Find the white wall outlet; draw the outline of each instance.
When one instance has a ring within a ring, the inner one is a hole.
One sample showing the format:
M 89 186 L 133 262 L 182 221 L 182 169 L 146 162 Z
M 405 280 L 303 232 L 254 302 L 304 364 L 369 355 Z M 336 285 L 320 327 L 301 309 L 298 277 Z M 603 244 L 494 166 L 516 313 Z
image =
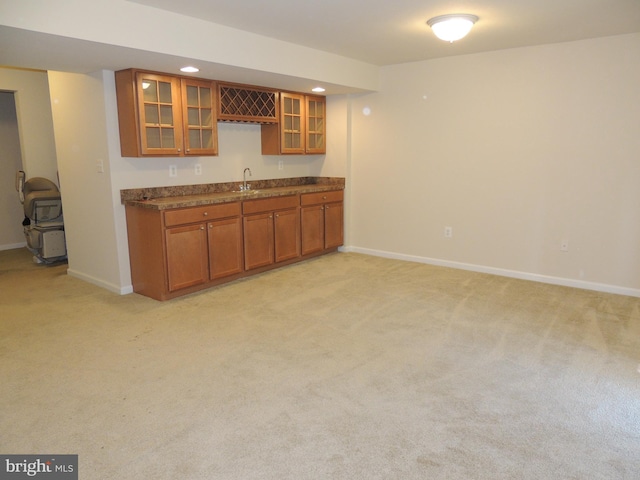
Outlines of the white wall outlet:
M 561 241 L 560 250 L 564 252 L 568 252 L 569 250 L 569 241 L 567 240 L 563 240 Z
M 177 177 L 177 165 L 170 165 L 169 168 L 169 177 Z
M 102 159 L 98 159 L 96 162 L 96 166 L 98 174 L 99 173 L 104 173 L 104 162 Z
M 452 227 L 450 226 L 445 226 L 444 230 L 444 234 L 445 238 L 452 238 L 453 234 Z
M 279 160 L 278 163 L 278 170 L 283 170 L 284 164 L 283 165 L 283 160 Z
M 196 176 L 197 175 L 202 175 L 202 165 L 200 164 L 195 164 L 194 171 Z

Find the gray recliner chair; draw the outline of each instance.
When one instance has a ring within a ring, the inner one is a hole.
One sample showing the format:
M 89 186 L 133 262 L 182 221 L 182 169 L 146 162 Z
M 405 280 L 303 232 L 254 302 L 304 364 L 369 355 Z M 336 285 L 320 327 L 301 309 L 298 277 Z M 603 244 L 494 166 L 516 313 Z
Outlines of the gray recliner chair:
M 16 188 L 19 193 L 20 200 L 23 205 L 25 217 L 23 224 L 27 247 L 34 255 L 34 262 L 39 263 L 51 263 L 65 260 L 67 256 L 62 209 L 61 194 L 56 184 L 49 180 L 41 177 L 34 177 L 25 181 L 25 171 L 18 171 L 16 177 Z

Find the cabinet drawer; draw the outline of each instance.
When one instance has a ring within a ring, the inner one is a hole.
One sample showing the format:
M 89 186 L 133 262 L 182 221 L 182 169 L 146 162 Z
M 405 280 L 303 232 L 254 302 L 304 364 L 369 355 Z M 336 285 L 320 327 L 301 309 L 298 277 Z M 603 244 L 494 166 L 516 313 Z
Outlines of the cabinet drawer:
M 243 214 L 249 214 L 273 211 L 278 210 L 300 206 L 299 205 L 298 195 L 292 195 L 290 196 L 285 196 L 251 200 L 243 202 Z
M 301 206 L 338 202 L 343 201 L 343 190 L 339 190 L 337 191 L 330 191 L 314 193 L 302 194 L 301 197 Z
M 170 210 L 164 212 L 165 226 L 169 227 L 173 226 L 217 219 L 236 216 L 240 215 L 241 211 L 239 202 L 227 203 L 180 209 Z

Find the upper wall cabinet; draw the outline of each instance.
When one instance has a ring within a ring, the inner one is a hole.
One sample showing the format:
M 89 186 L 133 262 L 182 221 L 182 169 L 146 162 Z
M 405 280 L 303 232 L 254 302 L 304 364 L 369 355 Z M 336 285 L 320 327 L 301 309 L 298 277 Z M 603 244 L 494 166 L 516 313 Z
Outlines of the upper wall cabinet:
M 130 69 L 115 72 L 121 147 L 121 154 L 126 157 L 159 156 L 217 155 L 216 82 L 189 78 L 184 78 Z
M 224 121 L 258 123 L 276 123 L 278 120 L 278 96 L 277 91 L 270 89 L 234 84 L 222 83 L 218 82 L 218 89 L 219 96 L 218 107 L 218 121 Z
M 317 96 L 307 96 L 300 94 L 281 92 L 280 97 L 279 123 L 271 125 L 262 125 L 262 153 L 266 155 L 295 154 L 324 154 L 326 150 L 326 143 L 325 134 L 326 102 L 325 97 Z

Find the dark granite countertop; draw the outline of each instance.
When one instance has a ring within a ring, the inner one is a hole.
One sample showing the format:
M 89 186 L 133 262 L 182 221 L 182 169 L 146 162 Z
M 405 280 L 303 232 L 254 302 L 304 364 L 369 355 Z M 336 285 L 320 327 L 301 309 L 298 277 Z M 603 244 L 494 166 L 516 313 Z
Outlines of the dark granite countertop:
M 344 178 L 332 177 L 297 177 L 299 178 L 264 180 L 251 181 L 251 190 L 244 192 L 240 190 L 241 182 L 237 182 L 167 187 L 158 187 L 137 189 L 121 190 L 121 200 L 124 205 L 161 210 L 197 206 L 290 195 L 328 191 L 343 190 L 345 186 Z

